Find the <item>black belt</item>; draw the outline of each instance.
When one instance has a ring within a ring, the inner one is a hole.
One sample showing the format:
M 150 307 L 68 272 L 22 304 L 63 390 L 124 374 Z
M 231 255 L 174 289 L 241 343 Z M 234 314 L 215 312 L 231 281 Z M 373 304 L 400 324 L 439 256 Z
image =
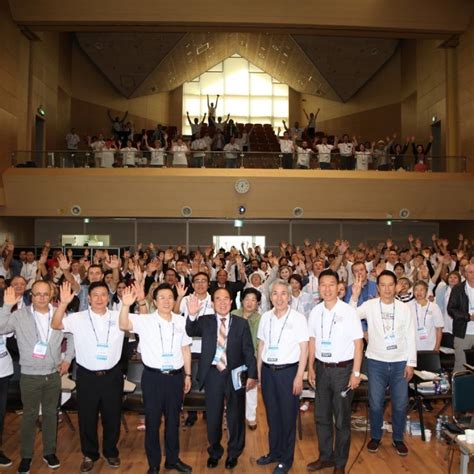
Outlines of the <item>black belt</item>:
M 284 364 L 280 365 L 270 364 L 264 362 L 263 365 L 271 370 L 275 371 L 282 370 L 289 368 L 294 367 L 298 365 L 298 362 L 293 363 L 289 364 Z
M 329 363 L 323 362 L 318 359 L 316 359 L 318 363 L 322 365 L 326 368 L 343 368 L 348 366 L 353 365 L 353 359 L 339 362 L 340 363 Z
M 183 372 L 183 368 L 172 370 L 163 371 L 160 369 L 148 367 L 149 366 L 144 365 L 144 368 L 147 370 L 155 373 L 159 373 L 165 375 L 171 375 L 171 376 L 180 374 Z
M 118 364 L 110 369 L 104 370 L 93 371 L 86 368 L 78 364 L 78 368 L 85 371 L 87 373 L 98 376 L 104 376 L 113 371 L 117 368 Z

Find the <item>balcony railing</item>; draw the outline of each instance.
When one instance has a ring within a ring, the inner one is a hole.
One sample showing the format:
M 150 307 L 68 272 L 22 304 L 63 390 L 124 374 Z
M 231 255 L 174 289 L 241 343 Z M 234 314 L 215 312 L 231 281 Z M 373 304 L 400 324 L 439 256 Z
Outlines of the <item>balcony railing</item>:
M 203 168 L 258 168 L 262 169 L 301 168 L 297 153 L 292 155 L 279 152 L 188 152 L 177 155 L 171 151 L 163 152 L 137 151 L 81 151 L 54 150 L 45 152 L 35 151 L 16 151 L 11 154 L 11 163 L 13 167 L 43 168 L 116 168 L 149 167 L 153 168 L 176 167 Z M 465 156 L 430 156 L 425 159 L 424 166 L 416 163 L 413 155 L 407 155 L 400 157 L 390 157 L 387 165 L 378 166 L 376 162 L 368 161 L 368 170 L 384 170 L 446 172 L 464 173 L 467 169 L 467 160 Z M 347 169 L 347 157 L 342 157 L 336 153 L 331 153 L 331 159 L 329 163 L 321 163 L 316 153 L 310 156 L 309 163 L 309 169 L 325 169 L 334 170 Z M 360 168 L 353 159 L 349 167 Z

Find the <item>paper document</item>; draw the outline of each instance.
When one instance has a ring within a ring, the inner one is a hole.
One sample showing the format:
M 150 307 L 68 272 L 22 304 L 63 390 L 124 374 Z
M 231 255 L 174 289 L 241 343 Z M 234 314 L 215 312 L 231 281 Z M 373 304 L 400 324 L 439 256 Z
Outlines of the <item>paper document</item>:
M 241 366 L 236 368 L 231 371 L 232 382 L 235 390 L 238 390 L 242 388 L 242 373 L 248 370 L 248 368 L 245 364 Z

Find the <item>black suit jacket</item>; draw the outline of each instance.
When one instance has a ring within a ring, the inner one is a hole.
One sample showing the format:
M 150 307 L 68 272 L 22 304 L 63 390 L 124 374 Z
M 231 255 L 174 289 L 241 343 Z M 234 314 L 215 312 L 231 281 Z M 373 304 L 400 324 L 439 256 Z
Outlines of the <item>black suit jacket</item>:
M 467 282 L 464 282 L 457 285 L 452 289 L 448 303 L 447 308 L 448 315 L 453 319 L 453 336 L 460 338 L 464 338 L 467 330 L 467 325 L 470 320 L 469 309 L 469 299 L 466 293 L 466 286 Z
M 247 320 L 236 316 L 230 315 L 230 325 L 227 340 L 226 354 L 227 360 L 227 369 L 230 371 L 244 364 L 248 367 L 248 378 L 257 379 L 257 372 L 255 354 L 249 325 Z M 212 365 L 212 362 L 216 352 L 217 340 L 217 329 L 216 314 L 211 315 L 204 315 L 191 322 L 189 316 L 186 321 L 186 332 L 191 337 L 202 337 L 202 346 L 197 378 L 199 383 L 199 388 L 202 389 L 207 374 Z

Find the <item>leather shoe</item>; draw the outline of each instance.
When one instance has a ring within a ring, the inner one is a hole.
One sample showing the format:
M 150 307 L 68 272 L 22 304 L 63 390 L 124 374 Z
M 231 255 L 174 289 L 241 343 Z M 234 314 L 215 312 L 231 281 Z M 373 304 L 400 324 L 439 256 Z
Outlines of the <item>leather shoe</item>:
M 119 468 L 121 462 L 119 457 L 105 457 L 105 460 L 108 466 L 112 468 Z
M 174 464 L 169 464 L 165 463 L 165 468 L 169 470 L 175 470 L 179 472 L 192 472 L 192 468 L 191 466 L 186 464 L 182 461 L 179 458 L 178 461 Z
M 307 471 L 312 472 L 313 472 L 326 468 L 330 467 L 334 467 L 334 461 L 328 460 L 321 460 L 320 458 L 315 461 L 307 465 Z
M 185 421 L 185 423 L 184 423 L 186 427 L 192 427 L 195 423 L 197 420 L 197 415 L 188 415 L 188 416 Z
M 88 457 L 84 457 L 80 467 L 80 472 L 83 473 L 91 472 L 94 466 L 94 460 Z
M 157 474 L 159 473 L 159 469 L 157 468 L 149 468 L 147 472 L 147 474 Z
M 282 463 L 279 463 L 274 469 L 272 474 L 286 474 L 289 472 L 290 468 L 286 465 Z
M 257 429 L 257 425 L 256 423 L 252 423 L 252 424 L 248 422 L 247 421 L 247 425 L 250 430 L 255 431 Z
M 214 468 L 218 466 L 219 458 L 209 457 L 207 461 L 207 467 L 210 468 Z
M 256 461 L 257 465 L 267 465 L 269 464 L 278 462 L 278 459 L 274 458 L 271 454 L 267 454 L 258 458 Z
M 228 457 L 225 462 L 225 468 L 228 469 L 232 469 L 236 466 L 238 462 L 238 458 L 232 458 Z

